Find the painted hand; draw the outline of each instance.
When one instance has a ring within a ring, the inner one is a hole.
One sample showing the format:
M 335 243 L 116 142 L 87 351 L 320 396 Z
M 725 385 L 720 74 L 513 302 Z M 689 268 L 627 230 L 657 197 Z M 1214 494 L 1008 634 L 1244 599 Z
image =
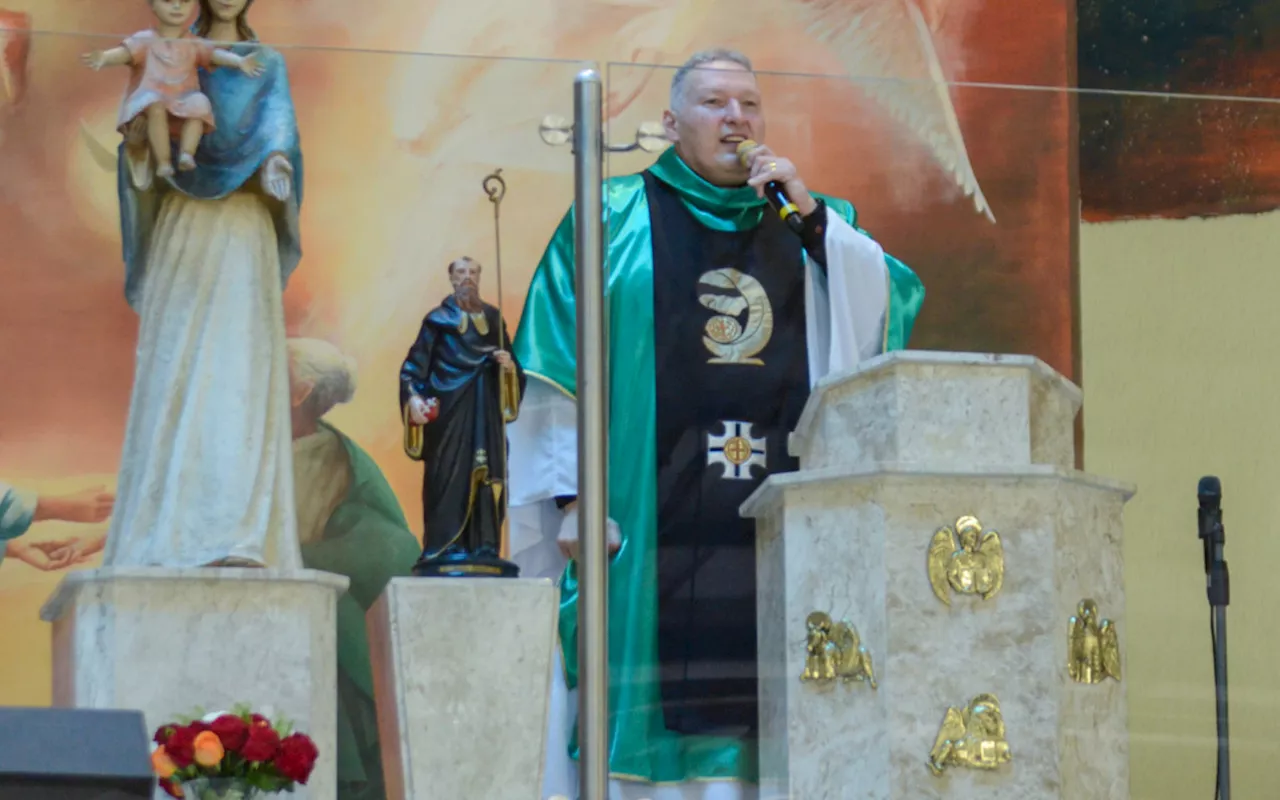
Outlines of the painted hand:
M 239 67 L 241 72 L 251 77 L 258 77 L 263 73 L 264 68 L 257 60 L 255 55 L 251 54 L 242 58 Z
M 437 398 L 424 399 L 417 395 L 410 397 L 408 403 L 410 419 L 416 425 L 426 425 L 436 417 L 439 405 Z
M 290 197 L 292 190 L 291 168 L 288 161 L 283 155 L 275 154 L 268 158 L 261 171 L 261 179 L 263 190 L 271 197 L 280 202 L 284 202 Z
M 105 52 L 99 50 L 81 55 L 81 60 L 84 65 L 96 71 L 100 70 L 106 65 L 106 57 Z

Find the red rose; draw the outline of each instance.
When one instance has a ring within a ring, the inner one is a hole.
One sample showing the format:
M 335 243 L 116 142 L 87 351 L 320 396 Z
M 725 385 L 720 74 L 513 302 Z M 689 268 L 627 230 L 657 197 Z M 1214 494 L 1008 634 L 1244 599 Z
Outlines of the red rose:
M 248 738 L 241 749 L 240 754 L 245 760 L 253 762 L 261 762 L 270 761 L 275 754 L 280 743 L 280 738 L 273 728 L 267 725 L 253 724 L 250 728 Z
M 272 762 L 283 776 L 298 783 L 306 784 L 318 757 L 318 751 L 313 741 L 304 734 L 294 733 L 284 739 L 280 744 L 279 751 Z
M 170 733 L 164 745 L 166 751 L 173 763 L 180 769 L 184 768 L 192 764 L 194 757 L 194 740 L 199 731 L 194 729 L 194 726 L 171 726 Z
M 153 737 L 153 742 L 161 746 L 165 745 L 173 731 L 174 726 L 170 725 L 166 725 L 157 729 Z
M 184 794 L 181 784 L 175 780 L 164 780 L 159 782 L 160 787 L 170 796 L 176 798 L 183 798 Z
M 210 726 L 210 730 L 218 736 L 224 748 L 230 752 L 239 753 L 249 737 L 250 729 L 248 724 L 238 716 L 227 714 L 216 718 Z

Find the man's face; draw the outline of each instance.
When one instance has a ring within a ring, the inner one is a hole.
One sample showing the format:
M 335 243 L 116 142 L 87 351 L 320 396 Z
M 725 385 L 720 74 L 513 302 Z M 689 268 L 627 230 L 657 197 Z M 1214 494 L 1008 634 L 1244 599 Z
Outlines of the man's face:
M 467 297 L 475 297 L 478 293 L 481 267 L 478 263 L 469 259 L 460 259 L 452 264 L 450 268 L 450 278 L 455 294 Z
M 735 62 L 711 62 L 691 71 L 686 77 L 680 107 L 664 113 L 664 124 L 678 154 L 699 175 L 717 186 L 741 186 L 749 175 L 737 158 L 737 144 L 748 138 L 763 143 L 765 130 L 760 92 L 754 75 Z

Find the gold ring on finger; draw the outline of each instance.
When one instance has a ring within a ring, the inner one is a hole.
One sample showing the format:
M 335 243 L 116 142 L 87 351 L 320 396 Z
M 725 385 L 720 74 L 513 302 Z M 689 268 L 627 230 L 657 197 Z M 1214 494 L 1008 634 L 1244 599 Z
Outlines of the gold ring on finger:
M 769 169 L 771 172 L 776 171 L 777 167 L 777 166 L 776 162 L 770 162 L 769 165 Z

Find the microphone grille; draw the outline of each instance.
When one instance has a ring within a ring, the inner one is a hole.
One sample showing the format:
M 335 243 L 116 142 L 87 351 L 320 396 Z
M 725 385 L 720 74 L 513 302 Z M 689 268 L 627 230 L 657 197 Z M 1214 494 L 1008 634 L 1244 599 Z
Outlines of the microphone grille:
M 1213 497 L 1220 497 L 1222 492 L 1220 479 L 1215 476 L 1203 476 L 1198 483 L 1198 494 Z
M 736 152 L 741 165 L 747 167 L 751 151 L 759 146 L 757 142 L 751 139 L 745 139 L 737 145 Z

